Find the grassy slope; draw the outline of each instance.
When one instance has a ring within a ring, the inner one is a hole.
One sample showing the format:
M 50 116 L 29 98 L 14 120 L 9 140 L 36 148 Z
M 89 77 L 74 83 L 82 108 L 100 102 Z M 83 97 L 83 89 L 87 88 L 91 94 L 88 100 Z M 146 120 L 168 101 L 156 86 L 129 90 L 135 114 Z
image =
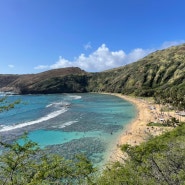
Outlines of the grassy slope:
M 58 69 L 52 70 L 37 74 L 21 75 L 0 75 L 0 88 L 4 87 L 13 87 L 13 89 L 17 89 L 20 93 L 52 93 L 75 92 L 88 92 L 99 91 L 114 92 L 128 94 L 132 93 L 136 95 L 143 96 L 151 96 L 158 90 L 174 87 L 174 86 L 185 90 L 185 44 L 182 45 L 171 47 L 167 49 L 155 52 L 142 59 L 137 62 L 118 68 L 102 72 L 96 73 L 88 73 L 78 68 L 68 68 Z
M 142 59 L 137 62 L 127 65 L 123 67 L 99 73 L 94 74 L 90 80 L 89 91 L 100 91 L 117 92 L 121 92 L 127 94 L 133 93 L 137 95 L 149 96 L 153 94 L 157 89 L 167 88 L 175 86 L 179 86 L 181 85 L 185 86 L 185 45 L 180 45 L 163 50 L 155 52 Z

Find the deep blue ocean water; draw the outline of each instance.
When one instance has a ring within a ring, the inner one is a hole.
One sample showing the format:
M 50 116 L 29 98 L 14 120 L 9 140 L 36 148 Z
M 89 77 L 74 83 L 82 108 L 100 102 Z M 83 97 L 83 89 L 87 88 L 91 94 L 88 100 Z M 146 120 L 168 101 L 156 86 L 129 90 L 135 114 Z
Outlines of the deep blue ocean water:
M 28 132 L 28 137 L 33 141 L 38 143 L 41 148 L 45 148 L 51 152 L 60 154 L 67 158 L 71 158 L 76 154 L 83 153 L 88 157 L 96 164 L 103 162 L 107 153 L 110 152 L 110 147 L 125 127 L 130 122 L 136 117 L 136 110 L 134 105 L 115 96 L 103 94 L 89 93 L 85 94 L 63 94 L 41 95 L 8 96 L 7 102 L 11 102 L 20 99 L 21 103 L 15 106 L 15 108 L 7 112 L 2 112 L 0 115 L 0 132 L 1 138 L 8 141 L 9 140 L 18 139 L 24 132 Z

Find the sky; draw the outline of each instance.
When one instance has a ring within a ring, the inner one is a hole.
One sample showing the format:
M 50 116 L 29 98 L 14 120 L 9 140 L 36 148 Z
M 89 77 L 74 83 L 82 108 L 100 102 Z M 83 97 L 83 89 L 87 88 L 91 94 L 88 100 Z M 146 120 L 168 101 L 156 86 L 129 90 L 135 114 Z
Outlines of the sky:
M 152 52 L 175 45 L 185 43 L 185 0 L 0 0 L 0 74 L 26 74 L 37 73 L 52 69 L 68 67 L 79 67 L 84 70 L 90 72 L 97 72 L 125 65 L 137 61 Z

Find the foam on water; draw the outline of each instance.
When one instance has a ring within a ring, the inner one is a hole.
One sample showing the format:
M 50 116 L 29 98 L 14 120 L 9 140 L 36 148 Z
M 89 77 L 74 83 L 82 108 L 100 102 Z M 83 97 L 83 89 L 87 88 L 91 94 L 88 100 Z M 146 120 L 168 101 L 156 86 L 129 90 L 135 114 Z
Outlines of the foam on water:
M 58 116 L 63 113 L 67 111 L 67 109 L 65 108 L 60 109 L 62 110 L 58 110 L 48 114 L 48 115 L 45 116 L 33 121 L 23 123 L 15 125 L 7 126 L 3 126 L 2 124 L 2 129 L 1 127 L 0 132 L 3 132 L 12 130 L 16 129 L 21 128 L 35 124 L 37 124 L 51 119 Z
M 124 126 L 132 120 L 136 114 L 133 105 L 117 97 L 92 93 L 93 94 L 61 94 L 20 96 L 19 98 L 24 102 L 7 112 L 3 112 L 0 116 L 0 133 L 4 138 L 6 140 L 11 140 L 20 135 L 26 130 L 30 139 L 36 142 L 42 147 L 52 146 L 51 150 L 55 152 L 60 151 L 63 155 L 68 156 L 81 152 L 86 154 L 94 159 L 103 160 L 105 152 L 109 152 L 109 148 L 112 148 L 112 142 L 116 140 L 117 137 L 124 128 Z M 16 96 L 11 96 L 7 99 L 11 103 L 18 99 Z M 7 135 L 6 131 L 10 131 Z M 35 126 L 28 126 L 33 125 Z
M 58 128 L 66 128 L 64 127 L 69 126 L 79 121 L 70 121 L 68 122 L 67 122 L 62 125 L 57 127 Z
M 79 95 L 69 95 L 67 96 L 71 99 L 78 100 L 76 99 L 81 99 L 83 97 Z
M 0 91 L 0 96 L 11 96 L 15 94 L 17 93 L 11 92 L 4 92 Z
M 55 102 L 47 105 L 46 108 L 51 107 L 67 107 L 71 105 L 70 103 L 66 101 L 61 101 L 63 102 Z

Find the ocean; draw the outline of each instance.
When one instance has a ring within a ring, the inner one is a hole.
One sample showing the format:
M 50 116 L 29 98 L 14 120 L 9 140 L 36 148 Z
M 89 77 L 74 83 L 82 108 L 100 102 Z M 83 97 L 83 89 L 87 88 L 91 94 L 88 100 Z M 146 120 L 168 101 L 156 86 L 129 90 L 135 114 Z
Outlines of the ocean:
M 95 165 L 103 164 L 108 153 L 110 153 L 112 146 L 121 133 L 125 128 L 135 117 L 137 112 L 134 105 L 116 96 L 106 94 L 88 93 L 79 94 L 61 94 L 39 95 L 10 95 L 5 102 L 10 103 L 16 100 L 21 100 L 20 104 L 16 105 L 14 109 L 0 113 L 0 134 L 1 140 L 6 141 L 18 140 L 20 143 L 19 137 L 23 135 L 26 131 L 28 133 L 28 137 L 33 141 L 38 143 L 41 148 L 54 153 L 58 153 L 68 159 L 73 158 L 75 154 L 84 153 Z M 3 96 L 2 92 L 0 96 Z

